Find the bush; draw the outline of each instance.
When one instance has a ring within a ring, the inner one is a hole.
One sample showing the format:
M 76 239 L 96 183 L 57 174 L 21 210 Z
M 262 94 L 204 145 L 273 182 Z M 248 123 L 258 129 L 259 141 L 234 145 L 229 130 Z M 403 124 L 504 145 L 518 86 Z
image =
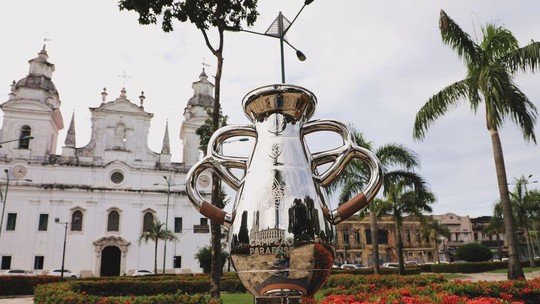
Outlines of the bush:
M 493 256 L 493 254 L 489 248 L 479 243 L 469 243 L 462 246 L 460 246 L 456 252 L 456 257 L 460 260 L 464 260 L 470 262 L 482 262 L 490 260 Z
M 210 300 L 210 296 L 202 294 L 191 295 L 182 293 L 181 291 L 169 294 L 161 294 L 146 296 L 117 296 L 105 294 L 99 295 L 94 295 L 90 294 L 85 291 L 78 290 L 74 281 L 70 283 L 57 283 L 37 286 L 34 298 L 34 303 L 41 304 L 94 304 L 110 303 L 119 304 L 174 304 L 178 303 L 189 304 L 207 304 Z
M 64 279 L 59 277 L 53 276 L 0 276 L 0 296 L 15 295 L 30 295 L 34 294 L 34 288 L 38 285 L 51 283 L 56 282 L 65 281 Z

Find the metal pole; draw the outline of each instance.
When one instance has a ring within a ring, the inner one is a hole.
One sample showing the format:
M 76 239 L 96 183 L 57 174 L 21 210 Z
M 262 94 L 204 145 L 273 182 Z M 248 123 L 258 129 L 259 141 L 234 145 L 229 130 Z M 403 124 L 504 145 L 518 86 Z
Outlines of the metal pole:
M 6 202 L 9 184 L 9 171 L 10 170 L 6 169 L 4 171 L 6 174 L 6 187 L 5 192 L 2 196 L 3 200 L 2 215 L 1 213 L 0 224 L 0 237 L 3 227 L 3 221 L 5 212 Z M 0 193 L 1 195 L 1 191 Z
M 63 279 L 64 275 L 64 266 L 65 258 L 66 244 L 67 232 L 67 228 L 68 222 L 64 222 L 66 223 L 63 223 L 65 227 L 64 235 L 63 250 L 62 260 L 61 269 L 61 276 Z
M 164 177 L 164 178 L 167 182 L 167 186 L 168 186 L 167 190 L 167 194 L 166 213 L 165 226 L 165 230 L 168 230 L 169 207 L 170 191 L 170 185 L 171 187 L 170 179 L 165 176 Z M 163 265 L 163 269 L 162 274 L 165 274 L 166 259 L 166 255 L 167 241 L 168 240 L 164 239 L 164 250 Z
M 279 12 L 278 19 L 278 31 L 280 39 L 281 62 L 282 82 L 283 83 L 285 83 L 285 73 L 284 54 L 284 37 L 283 20 L 283 16 L 281 12 Z

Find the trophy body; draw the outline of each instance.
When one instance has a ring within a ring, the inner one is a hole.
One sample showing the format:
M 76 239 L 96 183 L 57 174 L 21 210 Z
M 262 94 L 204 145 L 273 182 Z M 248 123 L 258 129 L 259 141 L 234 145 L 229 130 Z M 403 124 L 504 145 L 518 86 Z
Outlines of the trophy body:
M 329 120 L 308 121 L 316 107 L 316 98 L 311 92 L 300 87 L 288 85 L 273 85 L 260 88 L 248 93 L 243 101 L 244 111 L 253 124 L 237 126 L 226 126 L 215 133 L 209 143 L 207 156 L 195 165 L 188 174 L 186 183 L 188 194 L 195 207 L 204 215 L 215 221 L 230 227 L 229 236 L 231 259 L 240 279 L 248 291 L 254 295 L 256 303 L 311 303 L 315 293 L 328 278 L 334 261 L 333 244 L 335 235 L 333 226 L 361 209 L 375 196 L 381 185 L 382 173 L 379 162 L 372 152 L 355 145 L 347 125 Z M 370 167 L 370 179 L 363 192 L 334 210 L 329 205 L 325 189 L 342 171 L 353 157 L 362 160 Z M 210 168 L 224 181 L 237 191 L 232 213 L 228 214 L 205 201 L 196 189 L 196 179 L 201 172 Z M 311 154 L 304 140 L 306 135 L 318 131 L 329 131 L 339 133 L 343 139 L 343 146 L 330 150 Z M 225 156 L 220 153 L 221 144 L 229 137 L 250 136 L 257 140 L 249 158 Z M 243 179 L 239 179 L 229 170 L 233 168 L 245 169 Z M 325 164 L 330 164 L 328 169 L 320 174 L 316 168 Z

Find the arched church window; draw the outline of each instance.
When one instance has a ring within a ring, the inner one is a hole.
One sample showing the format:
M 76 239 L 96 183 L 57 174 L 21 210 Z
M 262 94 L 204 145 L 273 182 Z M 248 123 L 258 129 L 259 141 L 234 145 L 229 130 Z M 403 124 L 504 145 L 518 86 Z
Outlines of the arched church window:
M 143 231 L 150 231 L 152 228 L 154 221 L 154 216 L 151 212 L 147 212 L 144 214 L 143 223 Z
M 119 231 L 119 221 L 120 219 L 119 212 L 115 210 L 112 211 L 108 213 L 107 231 Z
M 31 136 L 31 127 L 27 125 L 24 125 L 21 129 L 19 138 L 27 137 Z M 20 139 L 19 142 L 19 149 L 29 149 L 30 138 L 26 138 L 24 139 Z
M 71 231 L 82 231 L 83 215 L 82 211 L 78 210 L 76 210 L 72 213 L 71 224 Z

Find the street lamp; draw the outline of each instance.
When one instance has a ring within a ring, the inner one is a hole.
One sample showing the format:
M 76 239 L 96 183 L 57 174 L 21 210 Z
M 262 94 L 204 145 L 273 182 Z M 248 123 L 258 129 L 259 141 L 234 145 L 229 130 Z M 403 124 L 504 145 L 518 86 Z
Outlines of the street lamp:
M 310 4 L 315 0 L 305 0 L 305 1 L 302 7 L 291 22 L 280 12 L 276 18 L 265 32 L 261 33 L 243 29 L 240 27 L 225 27 L 226 30 L 233 31 L 241 31 L 254 34 L 276 38 L 280 40 L 281 68 L 282 83 L 285 83 L 285 76 L 284 53 L 284 42 L 296 51 L 297 58 L 301 61 L 305 61 L 306 57 L 301 51 L 297 49 L 286 40 L 285 36 L 286 34 L 298 17 L 303 10 L 305 6 Z
M 2 148 L 2 144 L 16 141 L 25 140 L 30 140 L 35 138 L 32 136 L 24 136 L 16 139 L 10 140 L 9 140 L 1 142 L 0 143 L 0 148 Z
M 172 179 L 171 176 L 163 176 L 167 184 L 167 197 L 166 210 L 165 229 L 168 230 L 169 207 L 170 197 L 170 190 L 171 186 L 176 186 L 181 184 L 175 184 Z M 162 273 L 165 274 L 166 258 L 166 256 L 167 240 L 164 240 L 164 247 L 163 268 Z M 154 185 L 160 185 L 159 183 L 155 183 Z
M 1 235 L 3 225 L 3 221 L 4 217 L 6 204 L 8 191 L 9 187 L 10 178 L 8 169 L 4 169 L 5 175 L 6 173 L 6 178 L 1 178 L 5 180 L 6 180 L 6 187 L 4 192 L 3 194 L 0 190 L 0 197 L 2 200 L 2 204 L 3 204 L 2 208 L 2 212 L 0 220 L 0 237 Z M 25 181 L 27 181 L 31 182 L 33 180 L 29 179 L 25 179 Z
M 66 246 L 67 230 L 69 222 L 61 222 L 59 218 L 55 218 L 55 223 L 64 225 L 64 234 L 63 247 L 63 251 L 61 267 L 61 277 L 65 276 L 64 275 L 65 256 Z

